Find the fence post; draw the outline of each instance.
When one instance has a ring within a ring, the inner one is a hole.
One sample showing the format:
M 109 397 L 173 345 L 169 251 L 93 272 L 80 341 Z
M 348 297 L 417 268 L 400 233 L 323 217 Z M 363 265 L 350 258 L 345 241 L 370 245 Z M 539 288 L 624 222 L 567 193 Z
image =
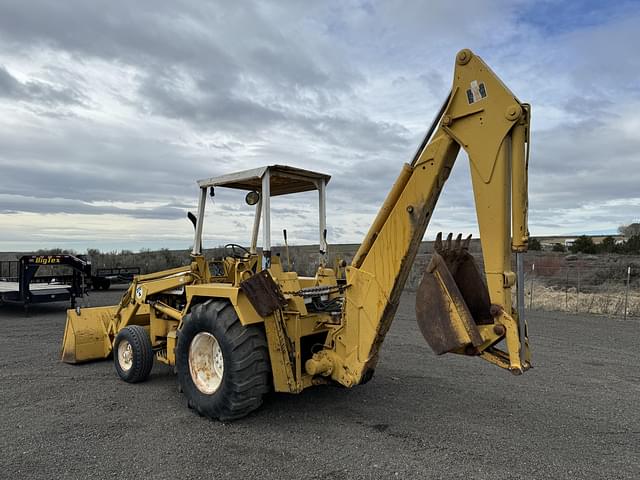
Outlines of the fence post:
M 568 289 L 569 271 L 569 267 L 567 264 L 566 268 L 565 283 L 565 311 L 568 312 Z
M 628 319 L 627 318 L 628 306 L 628 296 L 629 292 L 630 280 L 631 266 L 629 265 L 627 269 L 627 279 L 625 293 L 624 314 L 624 320 Z
M 580 264 L 578 264 L 577 267 L 577 282 L 576 303 L 576 313 L 579 313 L 579 298 L 581 282 L 581 273 Z
M 531 282 L 530 301 L 529 310 L 532 310 L 534 291 L 534 283 L 535 263 L 532 263 L 531 274 Z

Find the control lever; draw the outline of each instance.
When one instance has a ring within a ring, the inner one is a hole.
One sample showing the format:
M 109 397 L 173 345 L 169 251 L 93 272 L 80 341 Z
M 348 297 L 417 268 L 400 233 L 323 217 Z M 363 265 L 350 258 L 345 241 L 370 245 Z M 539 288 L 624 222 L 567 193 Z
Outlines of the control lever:
M 285 247 L 287 259 L 287 270 L 289 271 L 291 270 L 290 259 L 289 250 L 287 240 L 287 230 L 283 228 L 283 232 Z

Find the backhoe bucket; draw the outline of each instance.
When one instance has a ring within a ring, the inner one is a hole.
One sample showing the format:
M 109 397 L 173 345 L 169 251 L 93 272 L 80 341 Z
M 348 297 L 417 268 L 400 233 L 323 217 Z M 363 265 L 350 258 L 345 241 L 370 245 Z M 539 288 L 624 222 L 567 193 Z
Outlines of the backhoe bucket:
M 108 327 L 118 307 L 97 307 L 78 310 L 68 310 L 63 343 L 62 358 L 63 362 L 72 364 L 107 358 L 111 352 L 112 347 L 111 340 L 107 332 Z
M 453 351 L 461 353 L 473 354 L 477 352 L 476 348 L 482 344 L 482 339 L 477 327 L 478 324 L 492 323 L 489 294 L 480 271 L 468 249 L 471 236 L 463 241 L 460 234 L 453 245 L 451 233 L 444 244 L 439 233 L 434 246 L 434 253 L 416 293 L 416 316 L 419 327 L 423 335 L 436 354 L 441 354 Z

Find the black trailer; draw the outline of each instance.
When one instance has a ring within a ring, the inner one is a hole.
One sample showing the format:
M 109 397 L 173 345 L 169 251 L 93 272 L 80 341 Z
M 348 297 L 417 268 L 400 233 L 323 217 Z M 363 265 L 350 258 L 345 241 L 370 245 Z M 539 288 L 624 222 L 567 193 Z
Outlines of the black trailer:
M 113 268 L 98 268 L 91 277 L 91 285 L 94 290 L 102 289 L 103 290 L 107 290 L 112 284 L 125 283 L 130 283 L 136 275 L 140 275 L 140 267 L 117 267 Z
M 89 261 L 73 255 L 26 255 L 15 261 L 0 261 L 0 303 L 15 304 L 22 304 L 26 311 L 30 304 L 50 302 L 69 301 L 72 308 L 74 309 L 77 297 L 81 297 L 86 293 L 87 283 L 91 276 L 91 265 Z M 35 275 L 41 268 L 46 271 L 44 275 Z M 59 275 L 53 274 L 63 270 Z

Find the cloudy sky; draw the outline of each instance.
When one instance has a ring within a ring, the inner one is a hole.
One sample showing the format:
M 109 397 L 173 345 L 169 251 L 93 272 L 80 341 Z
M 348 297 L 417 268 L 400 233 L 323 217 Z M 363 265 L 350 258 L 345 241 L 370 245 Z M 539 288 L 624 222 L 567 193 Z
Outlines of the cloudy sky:
M 616 231 L 617 226 L 640 219 L 640 1 L 517 1 L 513 0 L 274 2 L 23 0 L 1 0 L 0 5 L 0 250 L 29 250 L 49 247 L 117 249 L 188 248 L 193 232 L 184 215 L 196 202 L 196 179 L 277 162 L 330 173 L 328 212 L 329 242 L 360 242 L 400 168 L 409 159 L 450 86 L 455 53 L 466 46 L 482 56 L 521 100 L 533 104 L 533 135 L 530 168 L 530 229 L 533 235 Z M 433 217 L 427 239 L 439 231 L 477 232 L 466 157 L 461 156 Z M 252 213 L 239 193 L 219 193 L 209 207 L 205 244 L 211 247 L 231 241 L 248 243 Z M 304 194 L 273 200 L 273 239 L 285 226 L 293 243 L 317 242 L 316 196 Z

